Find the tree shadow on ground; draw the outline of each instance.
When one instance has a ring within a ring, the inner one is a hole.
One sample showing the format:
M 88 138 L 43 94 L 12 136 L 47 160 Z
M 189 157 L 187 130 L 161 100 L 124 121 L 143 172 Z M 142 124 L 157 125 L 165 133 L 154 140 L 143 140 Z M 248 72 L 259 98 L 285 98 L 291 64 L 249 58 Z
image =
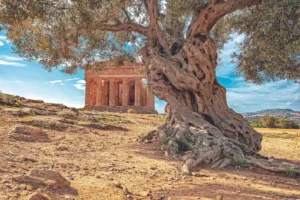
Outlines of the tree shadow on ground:
M 203 198 L 205 199 L 210 198 L 215 199 L 220 194 L 224 195 L 224 199 L 246 200 L 267 199 L 300 199 L 300 177 L 294 177 L 296 178 L 289 177 L 282 173 L 276 173 L 253 167 L 248 167 L 244 168 L 239 166 L 233 166 L 228 168 L 220 170 L 220 169 L 199 168 L 195 170 L 199 177 L 195 176 L 187 177 L 187 180 L 182 180 L 178 182 L 175 182 L 172 189 L 164 190 L 159 190 L 153 191 L 154 199 L 159 198 L 163 196 L 168 197 L 172 197 L 172 199 L 188 199 Z M 135 153 L 148 158 L 170 162 L 177 167 L 179 174 L 181 168 L 182 162 L 178 160 L 167 158 L 162 151 L 158 148 L 160 145 L 156 143 L 144 144 L 137 143 L 134 149 Z M 294 165 L 299 163 L 298 161 L 294 161 Z M 291 161 L 282 159 L 282 161 L 286 161 L 293 162 Z
M 183 199 L 189 199 L 197 197 L 203 198 L 216 199 L 217 196 L 222 195 L 224 200 L 226 199 L 231 200 L 229 199 L 240 200 L 249 200 L 266 199 L 270 199 L 274 200 L 277 199 L 284 199 L 295 200 L 300 198 L 300 195 L 286 194 L 286 191 L 266 191 L 262 188 L 255 188 L 248 186 L 240 186 L 220 184 L 207 183 L 205 184 L 186 184 L 185 186 L 177 187 L 173 189 L 169 190 L 160 190 L 154 192 L 154 199 L 162 196 L 169 197 L 173 197 Z

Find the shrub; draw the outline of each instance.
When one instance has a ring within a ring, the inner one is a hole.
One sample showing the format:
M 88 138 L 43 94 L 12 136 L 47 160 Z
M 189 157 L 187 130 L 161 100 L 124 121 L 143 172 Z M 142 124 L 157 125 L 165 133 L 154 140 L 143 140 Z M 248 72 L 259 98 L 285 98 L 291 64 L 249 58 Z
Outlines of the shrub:
M 294 123 L 293 120 L 286 118 L 281 118 L 279 119 L 278 120 L 278 127 L 283 128 L 298 128 L 297 124 Z
M 295 170 L 289 169 L 285 169 L 285 174 L 290 177 L 296 177 L 297 176 L 297 172 L 293 171 Z
M 75 118 L 77 116 L 75 112 L 71 110 L 67 109 L 63 109 L 63 110 L 58 112 L 57 114 L 60 116 L 68 118 Z
M 276 118 L 272 116 L 265 116 L 263 117 L 262 117 L 261 121 L 264 127 L 269 128 L 275 128 L 276 126 L 275 127 L 276 122 Z
M 297 124 L 292 120 L 288 118 L 277 118 L 273 116 L 264 116 L 263 118 L 262 116 L 261 123 L 262 127 L 269 128 L 276 128 L 291 129 L 295 129 L 299 128 L 298 124 Z M 250 124 L 254 127 L 260 127 L 259 124 L 260 126 L 259 122 L 253 122 Z
M 21 117 L 32 115 L 30 116 L 35 116 L 36 114 L 32 109 L 28 108 L 24 108 L 22 109 L 21 109 L 15 112 L 12 112 L 13 117 L 14 116 Z
M 250 124 L 252 127 L 259 128 L 263 128 L 264 127 L 262 123 L 263 122 L 250 122 Z

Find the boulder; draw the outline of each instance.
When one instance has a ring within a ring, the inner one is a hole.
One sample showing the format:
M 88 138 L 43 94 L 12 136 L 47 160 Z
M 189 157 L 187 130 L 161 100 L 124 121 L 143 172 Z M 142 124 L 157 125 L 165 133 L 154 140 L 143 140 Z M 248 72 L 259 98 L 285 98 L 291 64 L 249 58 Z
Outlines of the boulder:
M 13 181 L 22 184 L 30 185 L 34 188 L 37 188 L 46 187 L 54 189 L 69 187 L 70 187 L 70 182 L 63 177 L 60 173 L 52 170 L 31 170 L 28 175 L 24 175 L 16 176 L 12 178 Z
M 58 188 L 69 187 L 70 187 L 70 182 L 63 177 L 60 173 L 52 170 L 32 170 L 29 172 L 29 176 L 36 177 L 40 178 L 45 179 L 51 180 L 56 182 Z
M 19 175 L 21 176 L 16 176 L 12 178 L 13 181 L 21 184 L 31 185 L 36 188 L 45 186 L 45 184 L 42 179 L 33 177 L 26 175 Z

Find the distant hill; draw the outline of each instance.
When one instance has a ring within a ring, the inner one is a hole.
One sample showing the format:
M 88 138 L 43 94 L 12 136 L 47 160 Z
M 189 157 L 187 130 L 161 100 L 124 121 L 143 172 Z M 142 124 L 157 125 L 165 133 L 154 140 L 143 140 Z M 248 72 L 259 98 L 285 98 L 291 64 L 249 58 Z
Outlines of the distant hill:
M 260 121 L 260 119 L 264 116 L 273 116 L 283 118 L 289 118 L 293 120 L 295 122 L 300 122 L 300 111 L 294 111 L 290 109 L 268 109 L 264 110 L 255 112 L 243 113 L 242 114 L 247 120 L 251 122 L 254 121 Z

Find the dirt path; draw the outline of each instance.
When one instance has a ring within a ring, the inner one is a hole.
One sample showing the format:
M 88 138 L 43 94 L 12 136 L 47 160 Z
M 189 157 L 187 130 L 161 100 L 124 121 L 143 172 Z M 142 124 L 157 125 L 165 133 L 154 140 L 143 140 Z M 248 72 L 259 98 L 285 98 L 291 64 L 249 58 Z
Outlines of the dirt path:
M 166 159 L 155 144 L 141 144 L 135 140 L 141 135 L 160 125 L 163 121 L 164 116 L 152 115 L 126 114 L 92 113 L 82 113 L 73 119 L 69 119 L 59 115 L 50 116 L 34 115 L 19 117 L 13 116 L 13 112 L 20 110 L 20 108 L 2 107 L 0 118 L 0 200 L 10 199 L 15 200 L 29 199 L 30 195 L 37 192 L 47 195 L 51 199 L 79 199 L 84 200 L 137 199 L 214 199 L 218 198 L 226 200 L 237 199 L 245 200 L 256 199 L 289 199 L 293 200 L 300 199 L 300 177 L 292 178 L 283 174 L 279 175 L 254 168 L 237 166 L 224 170 L 212 170 L 204 169 L 190 177 L 182 176 L 180 172 L 181 165 L 180 161 Z M 13 177 L 28 174 L 31 169 L 50 169 L 61 173 L 65 178 L 71 182 L 71 187 L 51 190 L 46 187 L 35 188 L 28 184 L 21 184 L 13 181 Z M 297 148 L 298 138 L 292 136 L 283 136 L 278 133 L 277 135 L 267 135 L 263 143 L 263 154 L 274 156 L 300 162 L 300 149 Z M 42 129 L 49 136 L 50 142 L 31 142 L 17 141 L 10 138 L 16 127 L 25 125 L 30 127 Z

